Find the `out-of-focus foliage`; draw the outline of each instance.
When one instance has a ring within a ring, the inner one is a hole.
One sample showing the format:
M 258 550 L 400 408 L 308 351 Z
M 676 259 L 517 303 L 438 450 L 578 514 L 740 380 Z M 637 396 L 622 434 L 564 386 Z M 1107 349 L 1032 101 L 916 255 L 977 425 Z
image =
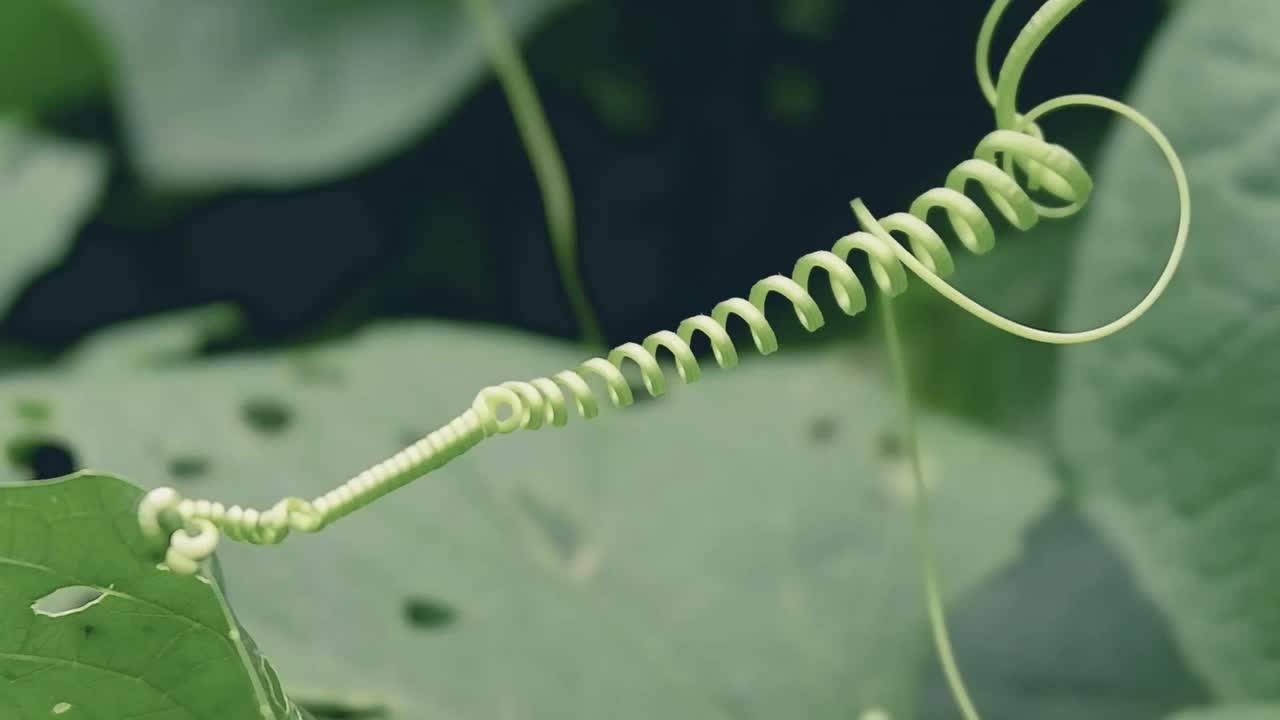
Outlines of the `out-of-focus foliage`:
M 98 40 L 84 17 L 74 10 L 66 0 L 4 0 L 0 5 L 0 111 L 37 110 L 61 107 L 96 96 L 104 90 L 106 81 L 105 65 Z
M 448 0 L 275 0 L 221 0 L 212 3 L 199 0 L 69 0 L 88 14 L 110 48 L 120 104 L 135 160 L 151 182 L 176 186 L 289 185 L 324 179 L 360 168 L 402 146 L 435 123 L 479 77 L 485 65 L 483 52 L 459 2 Z M 516 30 L 531 28 L 561 0 L 500 0 Z
M 32 131 L 12 121 L 0 121 L 0 241 L 5 258 L 0 267 L 0 308 L 5 308 L 34 275 L 45 270 L 67 251 L 67 241 L 94 208 L 104 181 L 107 164 L 101 152 L 91 146 L 68 142 Z
M 1180 150 L 1191 175 L 1195 209 L 1194 238 L 1176 284 L 1146 319 L 1109 341 L 1077 350 L 1065 357 L 1056 432 L 1068 478 L 1080 488 L 1089 511 L 1132 563 L 1138 578 L 1168 616 L 1190 663 L 1219 695 L 1230 700 L 1280 696 L 1280 567 L 1269 554 L 1280 545 L 1280 527 L 1270 510 L 1280 506 L 1280 467 L 1276 462 L 1275 426 L 1280 417 L 1280 388 L 1273 383 L 1280 344 L 1274 298 L 1280 251 L 1273 229 L 1280 223 L 1280 124 L 1272 110 L 1280 99 L 1280 57 L 1273 38 L 1280 29 L 1280 6 L 1264 0 L 1185 3 L 1150 56 L 1133 101 L 1152 114 Z M 1112 139 L 1104 154 L 1093 212 L 1084 224 L 1064 322 L 1073 327 L 1092 323 L 1135 301 L 1153 280 L 1173 234 L 1172 187 L 1162 160 L 1149 141 L 1125 128 Z

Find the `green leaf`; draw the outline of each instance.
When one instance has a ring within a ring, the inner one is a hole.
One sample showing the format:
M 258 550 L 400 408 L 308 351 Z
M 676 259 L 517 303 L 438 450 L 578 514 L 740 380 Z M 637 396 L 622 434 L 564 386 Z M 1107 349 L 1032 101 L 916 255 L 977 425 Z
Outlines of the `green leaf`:
M 483 49 L 464 13 L 461 0 L 365 0 L 355 3 L 338 0 L 221 0 L 212 3 L 199 0 L 71 0 L 93 19 L 115 59 L 118 100 L 137 162 L 151 181 L 174 186 L 240 184 L 286 186 L 333 177 L 371 163 L 414 139 L 438 122 L 480 78 L 487 65 Z M 501 5 L 514 31 L 528 32 L 564 0 L 502 0 Z
M 83 473 L 63 479 L 23 485 L 0 485 L 0 683 L 0 716 L 18 718 L 54 717 L 147 718 L 178 720 L 241 718 L 304 718 L 283 695 L 273 670 L 236 623 L 216 582 L 206 576 L 181 576 L 159 570 L 136 524 L 136 508 L 143 492 L 134 485 L 112 476 Z
M 83 17 L 63 0 L 4 0 L 0 5 L 0 110 L 37 109 L 60 106 L 97 95 L 106 87 L 106 76 L 97 39 Z
M 294 699 L 314 707 L 359 703 L 391 708 L 393 717 L 672 718 L 770 717 L 849 718 L 878 705 L 909 719 L 927 646 L 910 526 L 910 480 L 894 431 L 899 408 L 867 359 L 847 350 L 815 356 L 785 353 L 669 391 L 671 396 L 564 428 L 495 438 L 432 475 L 315 536 L 296 536 L 279 548 L 222 545 L 227 576 L 241 589 L 236 611 L 275 660 Z M 243 356 L 135 373 L 101 364 L 31 375 L 0 385 L 0 408 L 14 395 L 39 398 L 51 406 L 48 431 L 68 440 L 83 461 L 197 495 L 261 504 L 292 493 L 312 497 L 451 417 L 485 385 L 577 365 L 580 349 L 519 334 L 403 323 L 370 330 L 348 342 L 281 356 Z M 1017 554 L 1020 527 L 1048 504 L 1053 486 L 1034 456 L 953 423 L 932 420 L 924 427 L 925 464 L 935 497 L 945 586 L 955 597 Z M 24 432 L 9 417 L 0 417 L 0 433 Z
M 1027 531 L 1027 549 L 1016 562 L 982 584 L 957 605 L 951 619 L 954 639 L 961 646 L 970 648 L 960 659 L 966 679 L 983 717 L 1046 720 L 1147 720 L 1164 716 L 1177 708 L 1209 702 L 1208 691 L 1194 678 L 1174 646 L 1168 626 L 1134 584 L 1132 575 L 1117 551 L 1102 540 L 1070 503 L 1063 501 Z M 957 717 L 940 669 L 933 671 L 923 717 L 939 720 Z
M 49 266 L 67 249 L 67 245 L 96 203 L 105 181 L 106 159 L 97 148 L 39 135 L 10 121 L 0 120 L 0 245 L 4 252 L 4 263 L 0 265 L 0 310 L 6 308 L 33 275 Z
M 1205 709 L 1180 712 L 1167 720 L 1277 720 L 1280 716 L 1280 706 L 1247 705 L 1249 706 L 1232 706 L 1220 708 Z
M 1280 318 L 1274 298 L 1280 253 L 1274 230 L 1280 223 L 1280 116 L 1270 110 L 1280 102 L 1279 4 L 1265 0 L 1184 3 L 1149 57 L 1133 101 L 1162 125 L 1188 165 L 1196 220 L 1181 274 L 1151 314 L 1114 338 L 1066 354 L 1057 419 L 1057 433 L 1065 468 L 1085 493 L 1090 513 L 1133 564 L 1139 581 L 1166 613 L 1191 664 L 1221 697 L 1231 700 L 1280 696 L 1280 567 L 1271 556 L 1280 541 L 1274 510 L 1280 506 L 1280 467 L 1277 463 L 1275 421 L 1280 415 L 1280 386 L 1274 382 L 1280 347 Z M 1121 313 L 1138 299 L 1155 278 L 1172 241 L 1176 206 L 1166 166 L 1150 141 L 1125 128 L 1109 146 L 1091 214 L 1083 230 L 1064 324 L 1076 328 Z

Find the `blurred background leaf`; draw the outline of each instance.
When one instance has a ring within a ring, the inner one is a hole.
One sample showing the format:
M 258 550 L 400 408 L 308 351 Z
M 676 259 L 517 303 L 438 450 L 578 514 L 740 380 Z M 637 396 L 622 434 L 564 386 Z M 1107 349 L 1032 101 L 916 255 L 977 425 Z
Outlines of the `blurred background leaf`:
M 98 39 L 83 17 L 65 0 L 5 0 L 0 6 L 0 110 L 35 110 L 64 108 L 69 104 L 89 99 L 104 93 L 106 88 L 106 66 Z
M 106 159 L 97 148 L 54 138 L 32 131 L 12 120 L 0 120 L 0 237 L 5 253 L 5 262 L 0 267 L 0 311 L 8 306 L 34 275 L 48 269 L 68 250 L 71 239 L 96 206 L 106 176 Z
M 225 0 L 215 3 L 186 0 L 70 0 L 88 14 L 111 50 L 118 100 L 136 161 L 148 182 L 172 186 L 218 187 L 228 185 L 289 186 L 328 178 L 362 168 L 402 147 L 436 123 L 478 79 L 486 62 L 459 3 L 445 0 L 287 0 L 265 3 L 254 0 Z M 561 0 L 503 0 L 500 4 L 517 31 L 527 30 L 546 17 Z
M 952 620 L 959 661 L 984 717 L 996 719 L 1075 720 L 1126 720 L 1162 718 L 1176 708 L 1208 702 L 1210 693 L 1188 668 L 1175 647 L 1170 628 L 1151 601 L 1137 588 L 1124 558 L 1088 523 L 1074 503 L 1062 499 L 1030 528 L 1022 557 L 956 604 Z M 930 670 L 921 717 L 933 720 L 960 718 L 937 667 Z
M 1219 697 L 1232 701 L 1280 697 L 1280 568 L 1267 553 L 1280 545 L 1280 527 L 1262 508 L 1280 507 L 1280 466 L 1276 463 L 1275 420 L 1280 414 L 1280 388 L 1270 381 L 1280 349 L 1274 299 L 1280 251 L 1273 229 L 1280 221 L 1280 121 L 1273 110 L 1280 98 L 1280 56 L 1273 39 L 1280 30 L 1280 6 L 1264 0 L 1229 0 L 1219 3 L 1184 3 L 1149 58 L 1133 101 L 1162 126 L 1181 153 L 1191 176 L 1196 218 L 1182 272 L 1166 296 L 1142 322 L 1106 342 L 1083 347 L 1065 356 L 1055 431 L 1066 473 L 1084 495 L 1086 508 L 1132 565 L 1139 582 L 1166 614 L 1191 665 Z M 1100 192 L 1084 225 L 1064 319 L 1068 328 L 1092 324 L 1136 302 L 1154 280 L 1174 234 L 1173 187 L 1163 160 L 1148 139 L 1126 127 L 1108 143 L 1100 174 Z

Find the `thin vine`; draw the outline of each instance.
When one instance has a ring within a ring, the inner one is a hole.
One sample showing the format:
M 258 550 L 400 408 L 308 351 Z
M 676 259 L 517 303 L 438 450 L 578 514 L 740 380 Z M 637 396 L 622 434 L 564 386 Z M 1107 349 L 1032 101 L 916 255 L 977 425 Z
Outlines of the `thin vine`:
M 293 530 L 314 532 L 444 465 L 492 436 L 568 424 L 570 400 L 581 418 L 596 417 L 600 404 L 589 380 L 600 380 L 615 407 L 632 405 L 635 396 L 622 370 L 629 361 L 638 367 L 646 392 L 657 397 L 665 392 L 667 378 L 658 356 L 665 349 L 683 383 L 698 381 L 702 368 L 691 344 L 698 335 L 706 336 L 717 365 L 729 369 L 738 363 L 738 352 L 728 330 L 734 316 L 746 325 L 760 354 L 777 351 L 777 338 L 764 313 L 769 295 L 779 294 L 791 303 L 802 326 L 811 333 L 825 325 L 824 313 L 807 289 L 815 269 L 825 271 L 838 309 L 851 317 L 867 309 L 867 290 L 847 259 L 854 249 L 867 256 L 871 278 L 884 297 L 881 307 L 890 359 L 903 402 L 903 434 L 914 482 L 914 528 L 932 635 L 951 693 L 966 720 L 980 718 L 958 670 L 946 625 L 932 537 L 928 494 L 921 469 L 915 414 L 892 299 L 907 289 L 907 269 L 966 312 L 1010 334 L 1041 343 L 1074 344 L 1100 340 L 1128 326 L 1148 311 L 1167 288 L 1181 261 L 1190 228 L 1190 191 L 1182 162 L 1164 134 L 1137 109 L 1103 96 L 1076 94 L 1053 98 L 1020 115 L 1016 110 L 1017 89 L 1030 61 L 1044 41 L 1084 0 L 1047 0 L 1016 37 L 993 83 L 990 68 L 990 42 L 1010 0 L 994 0 L 981 28 L 975 55 L 979 86 L 995 113 L 996 129 L 980 141 L 972 157 L 955 166 L 943 185 L 920 194 L 907 211 L 876 218 L 860 199 L 851 203 L 860 230 L 840 238 L 831 249 L 802 255 L 789 276 L 775 275 L 755 283 L 747 298 L 731 298 L 716 305 L 709 315 L 690 316 L 674 331 L 662 330 L 548 377 L 506 382 L 480 390 L 470 408 L 412 445 L 312 501 L 290 496 L 266 510 L 182 498 L 173 488 L 154 489 L 141 501 L 137 517 L 144 532 L 162 546 L 165 562 L 175 573 L 195 573 L 215 549 L 220 535 L 255 544 L 279 544 Z M 1068 107 L 1095 107 L 1121 115 L 1150 136 L 1168 161 L 1177 190 L 1179 222 L 1168 260 L 1156 281 L 1138 305 L 1108 323 L 1084 331 L 1058 332 L 1027 326 L 992 311 L 960 292 L 943 278 L 955 268 L 949 249 L 928 219 L 940 209 L 960 244 L 976 254 L 988 253 L 996 240 L 992 222 L 966 192 L 972 184 L 982 188 L 1000 215 L 1018 230 L 1028 230 L 1044 218 L 1067 217 L 1083 209 L 1094 186 L 1088 172 L 1068 149 L 1047 142 L 1036 121 Z M 572 198 L 566 173 L 527 71 L 490 0 L 465 0 L 487 43 L 540 183 L 561 275 L 586 337 L 597 340 L 601 337 L 577 270 Z M 1060 202 L 1043 206 L 1031 193 Z
M 500 13 L 491 0 L 465 0 L 466 7 L 481 35 L 492 65 L 506 96 L 518 130 L 527 152 L 539 186 L 555 260 L 560 278 L 584 342 L 593 349 L 606 346 L 603 331 L 586 292 L 579 267 L 574 199 L 566 168 L 530 73 Z

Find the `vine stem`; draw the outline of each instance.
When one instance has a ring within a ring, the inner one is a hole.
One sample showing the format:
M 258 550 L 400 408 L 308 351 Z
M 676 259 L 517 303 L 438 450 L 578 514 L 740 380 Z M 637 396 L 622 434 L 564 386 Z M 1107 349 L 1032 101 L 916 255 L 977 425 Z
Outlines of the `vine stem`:
M 566 168 L 531 75 L 500 13 L 492 0 L 463 0 L 483 39 L 494 71 L 505 94 L 519 134 L 528 154 L 541 194 L 556 265 L 583 341 L 593 347 L 603 347 L 605 343 L 603 332 L 586 293 L 578 263 L 577 236 L 573 195 Z
M 898 389 L 902 406 L 901 428 L 904 447 L 909 460 L 913 482 L 913 523 L 919 568 L 925 593 L 926 608 L 934 644 L 951 694 L 965 720 L 981 720 L 969 694 L 955 658 L 947 625 L 938 572 L 928 489 L 924 480 L 916 415 L 903 346 L 891 297 L 884 295 L 880 313 L 894 381 Z

